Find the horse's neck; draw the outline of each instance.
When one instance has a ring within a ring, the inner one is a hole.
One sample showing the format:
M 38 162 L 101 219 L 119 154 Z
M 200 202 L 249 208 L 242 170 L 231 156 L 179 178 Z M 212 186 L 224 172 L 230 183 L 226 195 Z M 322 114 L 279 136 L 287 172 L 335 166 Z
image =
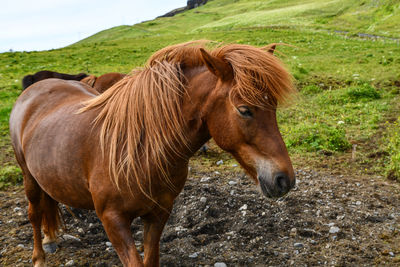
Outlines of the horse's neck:
M 205 143 L 211 138 L 205 118 L 206 112 L 206 104 L 210 93 L 215 87 L 217 80 L 214 75 L 209 72 L 205 67 L 199 67 L 185 72 L 185 76 L 187 80 L 187 93 L 184 97 L 182 112 L 186 121 L 187 129 L 187 136 L 189 149 L 188 152 L 190 157 Z

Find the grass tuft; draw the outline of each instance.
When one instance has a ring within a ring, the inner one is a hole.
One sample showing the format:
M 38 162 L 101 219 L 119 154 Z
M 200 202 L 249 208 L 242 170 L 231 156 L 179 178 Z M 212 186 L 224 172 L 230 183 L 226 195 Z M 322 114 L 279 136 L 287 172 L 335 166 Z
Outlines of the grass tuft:
M 368 84 L 361 84 L 363 85 L 348 88 L 345 92 L 345 97 L 349 99 L 351 102 L 368 101 L 369 101 L 382 98 L 381 97 L 381 96 L 377 90 L 375 88 Z
M 22 177 L 22 172 L 19 167 L 14 166 L 10 165 L 12 166 L 7 166 L 0 169 L 0 189 L 3 189 L 11 185 L 19 184 L 22 183 L 23 178 Z
M 400 121 L 400 117 L 393 123 L 388 125 L 388 126 L 384 140 L 386 145 L 386 151 L 388 152 L 389 158 L 385 168 L 386 168 L 386 174 L 388 178 L 392 180 L 396 180 L 400 182 L 400 124 L 399 126 Z

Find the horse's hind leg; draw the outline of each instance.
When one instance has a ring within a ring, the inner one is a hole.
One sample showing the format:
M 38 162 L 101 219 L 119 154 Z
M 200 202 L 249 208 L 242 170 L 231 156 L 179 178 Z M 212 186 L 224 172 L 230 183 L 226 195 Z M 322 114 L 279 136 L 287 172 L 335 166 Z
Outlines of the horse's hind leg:
M 33 228 L 34 246 L 33 250 L 32 261 L 35 267 L 40 267 L 45 266 L 45 254 L 42 245 L 41 229 L 42 221 L 42 216 L 43 212 L 42 208 L 40 204 L 43 192 L 35 180 L 30 174 L 31 173 L 24 171 L 24 182 L 25 192 L 29 202 L 28 212 L 28 216 Z
M 57 234 L 58 227 L 60 223 L 60 213 L 58 203 L 50 197 L 44 192 L 41 201 L 41 206 L 43 210 L 42 219 L 42 228 L 44 233 L 43 246 L 45 252 L 50 253 L 55 253 L 57 246 L 56 240 L 57 238 L 56 234 Z
M 24 185 L 26 194 L 29 202 L 28 215 L 33 228 L 34 240 L 34 246 L 33 250 L 32 261 L 35 267 L 45 266 L 45 252 L 44 254 L 41 232 L 42 227 L 45 234 L 44 247 L 47 252 L 55 252 L 56 248 L 55 240 L 60 220 L 58 205 L 58 203 L 47 195 L 40 187 L 36 181 L 29 172 L 25 170 L 24 173 Z

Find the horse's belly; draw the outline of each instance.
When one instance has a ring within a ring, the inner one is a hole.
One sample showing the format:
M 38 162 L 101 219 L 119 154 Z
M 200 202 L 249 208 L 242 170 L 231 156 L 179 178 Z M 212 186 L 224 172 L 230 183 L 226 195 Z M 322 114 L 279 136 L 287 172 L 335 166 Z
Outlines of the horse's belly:
M 49 179 L 41 179 L 37 179 L 37 180 L 42 189 L 51 197 L 57 201 L 66 205 L 78 208 L 90 209 L 94 209 L 94 206 L 90 192 L 85 188 L 87 187 L 76 183 L 76 179 L 74 180 L 75 184 L 70 183 L 69 179 L 64 179 L 61 183 L 57 183 L 53 182 L 49 183 Z
M 80 177 L 73 173 L 64 173 L 55 167 L 56 168 L 43 168 L 43 166 L 33 166 L 36 165 L 40 165 L 40 162 L 36 162 L 32 164 L 28 164 L 28 167 L 32 175 L 42 189 L 44 191 L 52 198 L 57 201 L 66 205 L 78 208 L 93 209 L 94 207 L 91 194 L 88 188 L 85 177 Z

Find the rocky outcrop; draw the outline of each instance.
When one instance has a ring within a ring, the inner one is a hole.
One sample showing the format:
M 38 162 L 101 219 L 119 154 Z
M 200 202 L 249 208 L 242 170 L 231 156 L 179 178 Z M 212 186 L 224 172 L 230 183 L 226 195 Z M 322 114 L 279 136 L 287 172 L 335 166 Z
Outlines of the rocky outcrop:
M 205 4 L 209 1 L 207 0 L 188 0 L 187 2 L 187 6 L 175 9 L 159 17 L 171 17 L 184 11 L 199 7 L 200 6 Z
M 187 7 L 188 6 L 184 7 L 183 7 L 175 9 L 161 16 L 160 16 L 156 18 L 165 17 L 172 17 L 177 14 L 178 14 L 186 10 L 188 10 Z
M 187 7 L 188 9 L 192 9 L 205 4 L 209 1 L 207 0 L 188 0 L 187 3 Z

